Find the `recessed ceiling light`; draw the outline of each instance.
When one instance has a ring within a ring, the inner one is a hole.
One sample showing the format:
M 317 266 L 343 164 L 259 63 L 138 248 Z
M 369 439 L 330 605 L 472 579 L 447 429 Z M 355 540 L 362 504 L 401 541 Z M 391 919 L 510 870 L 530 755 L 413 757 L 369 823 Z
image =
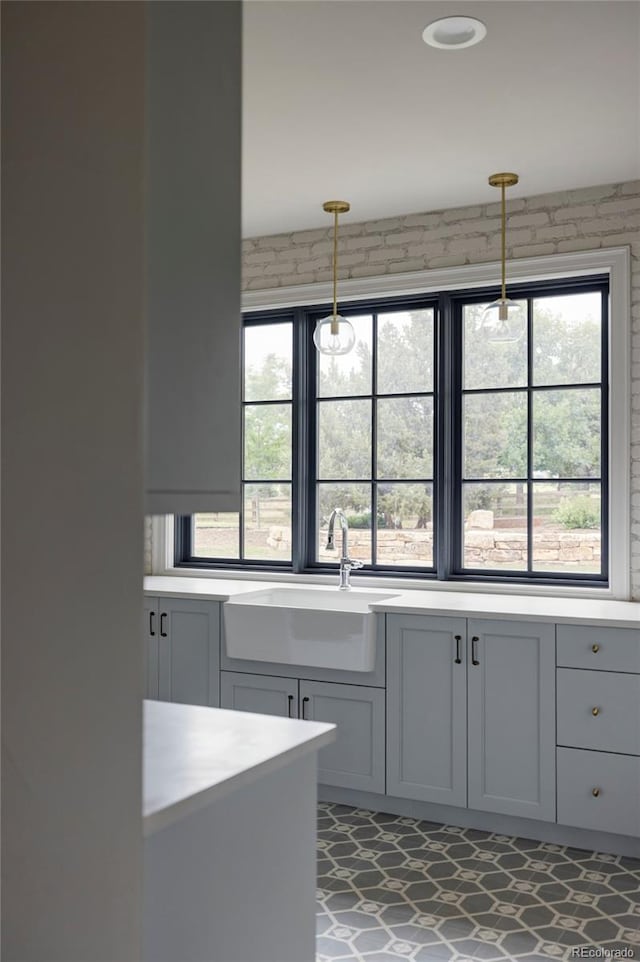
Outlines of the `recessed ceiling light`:
M 436 20 L 426 26 L 422 35 L 424 42 L 434 47 L 444 49 L 462 49 L 476 44 L 483 40 L 487 32 L 485 24 L 474 18 L 463 16 L 452 16 Z

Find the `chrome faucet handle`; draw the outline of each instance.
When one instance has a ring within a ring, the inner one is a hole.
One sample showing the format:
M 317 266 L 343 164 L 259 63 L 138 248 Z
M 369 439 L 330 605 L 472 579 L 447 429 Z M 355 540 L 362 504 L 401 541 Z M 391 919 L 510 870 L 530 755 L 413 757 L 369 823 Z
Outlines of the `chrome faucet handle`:
M 351 569 L 349 570 L 358 569 L 364 567 L 364 562 L 360 560 L 356 559 L 347 559 L 344 563 L 344 567 Z

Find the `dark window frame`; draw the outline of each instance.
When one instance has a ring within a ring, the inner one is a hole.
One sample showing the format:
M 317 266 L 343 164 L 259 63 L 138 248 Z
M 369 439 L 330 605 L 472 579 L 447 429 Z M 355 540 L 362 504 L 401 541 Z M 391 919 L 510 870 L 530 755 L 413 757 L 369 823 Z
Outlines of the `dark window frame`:
M 368 313 L 372 313 L 372 377 L 371 392 L 360 395 L 344 395 L 345 399 L 368 399 L 372 401 L 371 418 L 372 428 L 371 477 L 366 479 L 348 479 L 344 483 L 369 484 L 372 490 L 371 512 L 372 519 L 377 517 L 377 486 L 385 480 L 378 478 L 375 463 L 376 437 L 376 402 L 387 397 L 433 396 L 434 412 L 434 432 L 433 477 L 426 480 L 433 485 L 433 502 L 436 503 L 436 451 L 438 435 L 436 427 L 440 367 L 438 361 L 439 320 L 439 297 L 429 294 L 418 294 L 399 298 L 378 298 L 339 308 L 341 315 L 348 318 Z M 410 310 L 432 309 L 434 314 L 433 345 L 433 390 L 426 392 L 399 392 L 388 394 L 377 391 L 377 315 L 391 311 Z M 306 549 L 304 573 L 321 573 L 334 569 L 337 565 L 315 560 L 317 503 L 317 485 L 324 483 L 332 483 L 330 479 L 318 479 L 317 462 L 318 404 L 332 398 L 325 396 L 319 397 L 314 390 L 308 401 L 312 409 L 308 420 L 310 431 L 308 451 L 309 467 L 306 483 L 308 514 Z M 430 566 L 393 566 L 377 563 L 367 564 L 363 570 L 368 574 L 417 578 L 436 577 L 436 555 L 439 532 L 434 524 L 434 563 Z M 317 353 L 310 337 L 307 359 L 311 385 L 317 384 Z M 317 320 L 327 314 L 327 308 L 308 311 L 307 318 L 308 329 L 312 334 Z M 377 526 L 372 524 L 372 556 L 376 540 Z M 412 479 L 396 479 L 400 482 Z
M 344 316 L 423 308 L 434 308 L 434 445 L 433 488 L 434 522 L 433 568 L 366 564 L 361 573 L 371 577 L 474 583 L 603 588 L 609 587 L 609 378 L 609 275 L 599 273 L 587 276 L 532 282 L 509 283 L 508 295 L 513 299 L 528 299 L 528 344 L 527 421 L 531 448 L 531 374 L 531 302 L 535 297 L 601 291 L 602 298 L 601 391 L 601 472 L 602 498 L 601 533 L 602 573 L 566 573 L 463 568 L 462 563 L 462 352 L 462 313 L 464 303 L 487 302 L 500 295 L 497 287 L 468 288 L 445 292 L 386 297 L 372 297 L 339 305 Z M 182 568 L 301 574 L 323 574 L 335 571 L 338 564 L 315 561 L 316 529 L 317 442 L 317 356 L 312 339 L 316 319 L 330 312 L 331 304 L 247 312 L 242 320 L 245 325 L 266 324 L 289 319 L 292 323 L 293 355 L 292 419 L 292 561 L 198 558 L 191 553 L 192 524 L 190 516 L 176 516 L 174 538 L 174 567 Z M 530 449 L 527 470 L 529 554 L 531 560 L 532 488 Z M 377 482 L 374 477 L 367 481 L 375 492 Z M 376 500 L 372 500 L 372 518 L 376 518 Z M 372 405 L 372 418 L 375 423 L 375 404 Z M 242 523 L 240 519 L 240 543 L 242 547 Z

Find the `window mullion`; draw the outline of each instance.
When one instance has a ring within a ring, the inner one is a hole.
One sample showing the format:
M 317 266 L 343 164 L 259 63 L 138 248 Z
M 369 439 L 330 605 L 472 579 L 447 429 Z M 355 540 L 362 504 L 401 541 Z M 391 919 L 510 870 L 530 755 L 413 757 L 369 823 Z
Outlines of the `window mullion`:
M 530 297 L 527 301 L 527 436 L 527 553 L 527 570 L 530 575 L 533 570 L 533 447 L 534 440 L 533 431 L 533 301 Z
M 371 466 L 370 470 L 371 482 L 371 563 L 374 567 L 377 563 L 377 539 L 378 499 L 377 468 L 377 423 L 378 379 L 377 375 L 378 345 L 377 333 L 378 327 L 378 317 L 377 312 L 372 312 L 372 390 L 371 407 L 372 427 Z
M 458 561 L 456 545 L 459 540 L 459 529 L 458 520 L 460 497 L 460 479 L 457 467 L 459 459 L 457 455 L 458 434 L 461 429 L 459 415 L 456 419 L 457 373 L 455 359 L 461 356 L 460 338 L 454 322 L 454 304 L 450 297 L 442 295 L 436 312 L 437 322 L 436 351 L 435 355 L 436 365 L 434 386 L 438 415 L 436 421 L 436 470 L 434 480 L 434 535 L 437 553 L 434 559 L 438 580 L 447 580 Z
M 306 567 L 309 550 L 308 546 L 309 490 L 309 479 L 308 472 L 311 461 L 308 449 L 312 432 L 309 427 L 310 415 L 310 383 L 311 385 L 309 334 L 306 314 L 302 309 L 294 313 L 293 324 L 292 443 L 292 567 L 294 572 L 300 572 Z

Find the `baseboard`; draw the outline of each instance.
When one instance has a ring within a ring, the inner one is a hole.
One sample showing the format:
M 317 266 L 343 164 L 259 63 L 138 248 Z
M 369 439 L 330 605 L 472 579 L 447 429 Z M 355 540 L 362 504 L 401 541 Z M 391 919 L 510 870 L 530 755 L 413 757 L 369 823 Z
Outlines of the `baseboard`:
M 640 858 L 640 839 L 511 816 L 501 815 L 419 801 L 404 799 L 363 791 L 319 785 L 319 800 L 337 803 L 375 811 L 406 816 L 428 821 L 482 830 L 493 833 L 526 838 L 597 852 Z

